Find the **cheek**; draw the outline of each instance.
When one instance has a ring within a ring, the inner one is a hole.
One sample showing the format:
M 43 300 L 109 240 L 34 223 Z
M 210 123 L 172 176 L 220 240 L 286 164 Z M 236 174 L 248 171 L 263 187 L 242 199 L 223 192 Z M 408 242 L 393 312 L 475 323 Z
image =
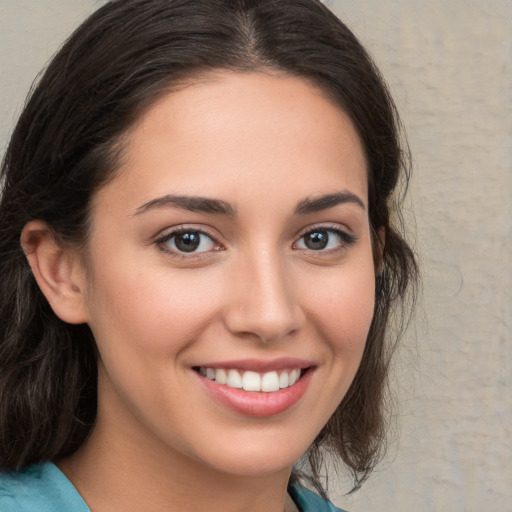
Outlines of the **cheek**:
M 205 284 L 205 277 L 194 277 L 190 274 L 171 271 L 167 268 L 155 267 L 137 271 L 133 267 L 104 268 L 95 275 L 90 301 L 91 313 L 90 325 L 100 353 L 103 379 L 102 398 L 112 404 L 123 403 L 116 410 L 128 410 L 144 422 L 150 417 L 165 419 L 165 414 L 172 416 L 177 412 L 173 409 L 181 396 L 186 396 L 187 390 L 183 380 L 184 358 L 190 346 L 194 345 L 215 316 L 216 302 L 213 283 Z M 173 397 L 162 391 L 166 389 L 176 390 Z
M 374 312 L 375 290 L 375 279 L 372 265 L 365 265 L 356 271 L 352 271 L 341 269 L 338 274 L 327 279 L 323 283 L 308 287 L 309 293 L 308 304 L 310 315 L 316 319 L 315 323 L 321 332 L 322 338 L 326 340 L 335 358 L 351 356 L 360 358 L 362 354 Z
M 353 381 L 361 361 L 374 311 L 375 279 L 371 257 L 365 258 L 363 254 L 362 262 L 367 260 L 370 264 L 348 264 L 324 273 L 316 272 L 316 278 L 305 282 L 303 292 L 308 294 L 306 305 L 309 319 L 311 339 L 315 340 L 321 363 L 318 374 L 321 379 L 321 390 L 311 411 L 311 416 L 316 418 L 318 431 L 329 419 L 341 402 Z
M 203 328 L 204 324 L 210 321 L 214 315 L 216 300 L 216 286 L 212 279 L 191 273 L 176 272 L 156 266 L 142 270 L 135 265 L 105 267 L 96 273 L 88 302 L 90 311 L 90 325 L 101 351 L 103 345 L 107 345 L 144 352 L 146 356 L 157 353 L 164 354 L 175 353 L 188 345 Z

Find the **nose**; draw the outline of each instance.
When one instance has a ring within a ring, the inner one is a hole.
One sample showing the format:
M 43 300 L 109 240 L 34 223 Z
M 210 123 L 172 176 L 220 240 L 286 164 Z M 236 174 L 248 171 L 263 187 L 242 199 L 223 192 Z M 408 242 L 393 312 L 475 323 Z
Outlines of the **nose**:
M 268 253 L 253 257 L 240 264 L 230 277 L 230 283 L 227 302 L 224 317 L 226 326 L 229 331 L 239 336 L 253 336 L 266 343 L 281 340 L 296 332 L 303 326 L 305 318 L 289 271 L 286 267 L 286 263 L 277 255 Z

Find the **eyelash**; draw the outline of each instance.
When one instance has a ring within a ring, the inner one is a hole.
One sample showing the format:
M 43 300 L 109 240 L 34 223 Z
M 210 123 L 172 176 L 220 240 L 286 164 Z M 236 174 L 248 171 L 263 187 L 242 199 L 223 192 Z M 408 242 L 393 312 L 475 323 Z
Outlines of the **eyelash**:
M 198 258 L 206 256 L 209 253 L 223 250 L 221 245 L 217 242 L 216 238 L 204 230 L 200 229 L 185 227 L 181 227 L 172 231 L 157 239 L 155 243 L 161 250 L 174 256 L 180 258 Z M 358 241 L 355 235 L 341 229 L 338 227 L 321 225 L 310 228 L 303 232 L 293 246 L 295 249 L 299 242 L 309 235 L 317 233 L 328 233 L 328 244 L 330 241 L 330 235 L 334 235 L 339 238 L 339 243 L 337 247 L 328 249 L 317 249 L 299 248 L 302 250 L 318 254 L 326 254 L 344 250 L 352 246 Z M 199 244 L 203 243 L 202 238 L 206 236 L 214 247 L 212 249 L 198 252 L 194 250 L 189 252 L 179 250 L 174 242 L 176 249 L 172 249 L 168 245 L 169 242 L 179 236 L 186 234 L 198 234 L 200 239 Z

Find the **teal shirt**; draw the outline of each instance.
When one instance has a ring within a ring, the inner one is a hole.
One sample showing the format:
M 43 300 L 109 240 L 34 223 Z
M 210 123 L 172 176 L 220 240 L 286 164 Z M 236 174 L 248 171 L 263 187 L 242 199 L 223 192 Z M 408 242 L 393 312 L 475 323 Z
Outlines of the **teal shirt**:
M 47 462 L 41 464 L 30 466 L 18 472 L 12 472 L 0 473 L 0 512 L 90 512 L 90 510 L 69 480 L 65 476 L 53 463 Z
M 10 472 L 0 473 L 0 512 L 91 512 L 88 507 L 72 484 L 58 468 L 51 461 L 28 467 L 18 472 Z M 291 487 L 289 491 L 292 498 L 301 512 L 344 512 L 310 491 L 300 487 Z

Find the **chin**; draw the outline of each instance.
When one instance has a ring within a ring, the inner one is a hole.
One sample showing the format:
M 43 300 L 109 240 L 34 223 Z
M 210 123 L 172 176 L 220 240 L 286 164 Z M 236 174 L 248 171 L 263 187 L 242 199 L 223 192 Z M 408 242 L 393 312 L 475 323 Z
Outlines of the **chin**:
M 265 444 L 254 442 L 246 445 L 242 448 L 236 444 L 232 445 L 229 450 L 225 450 L 221 453 L 217 452 L 201 457 L 201 462 L 220 472 L 241 476 L 252 477 L 259 477 L 284 471 L 290 472 L 295 463 L 299 460 L 308 447 L 303 450 L 296 447 L 298 446 L 271 446 L 267 443 Z
M 261 477 L 285 471 L 290 472 L 293 466 L 299 457 L 295 459 L 287 459 L 283 458 L 277 459 L 274 457 L 262 457 L 257 460 L 227 460 L 218 465 L 215 469 L 222 472 L 243 477 Z

